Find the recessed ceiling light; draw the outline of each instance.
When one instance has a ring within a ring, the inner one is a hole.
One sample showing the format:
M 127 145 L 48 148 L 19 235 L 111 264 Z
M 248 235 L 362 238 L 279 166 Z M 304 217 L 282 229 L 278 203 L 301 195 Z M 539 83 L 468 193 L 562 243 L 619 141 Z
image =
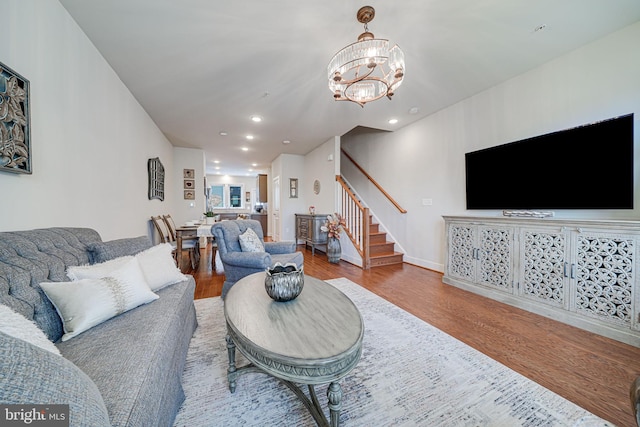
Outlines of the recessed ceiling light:
M 219 164 L 221 162 L 218 160 L 214 160 L 215 165 L 216 164 Z
M 539 32 L 545 30 L 547 26 L 545 25 L 547 24 L 542 24 L 540 25 L 539 25 L 534 28 L 534 32 Z
M 287 140 L 283 140 L 282 143 L 285 144 L 290 144 L 291 141 Z
M 216 170 L 220 170 L 220 167 L 218 166 L 215 167 Z
M 253 140 L 254 138 L 254 136 L 252 135 L 246 135 L 246 139 L 249 140 Z
M 223 136 L 227 136 L 228 134 L 227 132 L 223 131 L 222 131 L 218 133 L 220 134 L 219 135 Z
M 417 114 L 419 112 L 419 108 L 414 106 L 415 107 L 411 107 L 408 112 L 413 115 L 413 114 Z
M 394 124 L 398 123 L 398 119 L 394 118 L 391 119 L 387 122 L 390 124 Z
M 252 163 L 253 168 L 254 167 L 257 167 L 257 163 Z
M 251 120 L 254 122 L 258 123 L 262 121 L 263 120 L 261 116 L 256 115 L 252 115 L 254 116 L 251 116 Z
M 242 149 L 241 147 L 242 151 L 246 151 L 250 150 L 246 147 L 242 147 Z

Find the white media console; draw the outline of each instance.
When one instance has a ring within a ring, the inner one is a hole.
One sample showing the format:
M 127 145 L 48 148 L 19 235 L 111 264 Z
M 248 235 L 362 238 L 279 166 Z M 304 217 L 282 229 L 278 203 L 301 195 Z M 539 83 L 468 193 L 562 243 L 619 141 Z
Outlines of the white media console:
M 640 280 L 638 258 L 640 243 L 640 221 L 592 220 L 575 220 L 551 218 L 444 216 L 446 228 L 446 250 L 444 282 L 505 303 L 617 340 L 640 347 Z

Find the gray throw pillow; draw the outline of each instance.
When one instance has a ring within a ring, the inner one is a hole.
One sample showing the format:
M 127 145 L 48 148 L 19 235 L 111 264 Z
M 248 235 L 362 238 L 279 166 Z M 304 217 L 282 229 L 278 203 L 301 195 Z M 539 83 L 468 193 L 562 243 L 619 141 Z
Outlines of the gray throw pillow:
M 70 426 L 91 426 L 95 427 L 110 426 L 109 416 L 100 392 L 94 382 L 73 363 L 61 356 L 42 349 L 25 341 L 0 333 L 0 378 L 9 379 L 2 382 L 0 389 L 0 403 L 7 404 L 69 404 Z
M 91 263 L 99 263 L 125 256 L 132 256 L 136 254 L 152 247 L 152 243 L 146 235 L 133 238 L 126 238 L 104 242 L 96 242 L 89 244 L 87 248 L 89 252 Z

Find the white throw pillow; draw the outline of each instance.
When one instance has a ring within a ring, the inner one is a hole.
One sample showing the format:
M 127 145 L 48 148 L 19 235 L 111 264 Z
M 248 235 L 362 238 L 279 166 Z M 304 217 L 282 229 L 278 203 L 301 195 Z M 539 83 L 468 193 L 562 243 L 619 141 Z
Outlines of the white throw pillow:
M 113 272 L 121 268 L 134 257 L 132 256 L 124 256 L 100 263 L 96 264 L 79 266 L 71 266 L 67 268 L 67 277 L 73 281 L 85 279 L 96 279 L 108 276 Z
M 240 245 L 243 252 L 265 252 L 264 246 L 257 234 L 249 227 L 244 233 L 239 236 Z
M 152 292 L 147 283 L 137 260 L 133 258 L 123 266 L 106 277 L 95 279 L 85 279 L 68 282 L 47 282 L 39 284 L 56 309 L 62 320 L 65 333 L 61 340 L 65 341 L 109 319 L 141 305 L 156 300 L 159 296 Z
M 147 282 L 152 290 L 156 291 L 172 284 L 187 280 L 188 278 L 177 268 L 172 256 L 172 246 L 168 243 L 157 245 L 142 252 L 135 256 L 139 263 Z
M 154 246 L 135 255 L 135 257 L 138 261 L 147 283 L 152 291 L 157 291 L 169 285 L 189 279 L 176 267 L 172 254 L 173 247 L 168 243 Z M 124 265 L 129 261 L 134 258 L 133 256 L 125 256 L 97 264 L 89 265 L 68 267 L 67 272 L 67 276 L 74 281 L 85 279 L 97 279 L 109 276 Z
M 43 331 L 32 321 L 5 305 L 0 304 L 0 332 L 13 337 L 27 342 L 57 355 L 61 355 L 57 347 L 48 339 Z

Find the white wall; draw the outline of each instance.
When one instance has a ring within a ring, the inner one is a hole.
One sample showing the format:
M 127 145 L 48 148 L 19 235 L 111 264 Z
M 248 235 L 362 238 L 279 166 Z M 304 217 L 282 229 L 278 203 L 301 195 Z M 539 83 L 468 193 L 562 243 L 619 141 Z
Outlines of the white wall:
M 585 46 L 529 72 L 474 96 L 393 133 L 375 132 L 342 136 L 342 145 L 409 213 L 401 215 L 385 200 L 378 196 L 346 160 L 342 161 L 342 172 L 362 196 L 384 227 L 391 232 L 406 251 L 405 261 L 441 271 L 444 265 L 444 223 L 441 216 L 450 214 L 501 215 L 496 211 L 465 211 L 464 153 L 629 113 L 635 113 L 635 152 L 640 153 L 640 56 L 637 52 L 640 35 L 640 22 L 628 27 Z M 621 211 L 555 211 L 557 217 L 631 219 L 640 220 L 640 188 L 636 165 L 636 209 Z M 432 198 L 433 206 L 422 206 L 422 198 Z
M 0 17 L 0 60 L 30 81 L 32 175 L 18 175 L 0 172 L 0 230 L 16 230 L 55 226 L 82 226 L 95 228 L 105 240 L 147 234 L 149 217 L 160 212 L 171 212 L 176 198 L 173 182 L 173 148 L 135 99 L 57 0 L 4 0 Z M 166 170 L 165 201 L 148 200 L 147 159 L 159 156 Z
M 279 209 L 280 227 L 280 240 L 295 240 L 295 213 L 308 213 L 310 205 L 316 206 L 316 213 L 332 213 L 336 211 L 336 187 L 335 176 L 340 172 L 340 138 L 335 136 L 304 156 L 287 154 L 282 154 L 271 163 L 272 177 L 280 177 L 281 193 Z M 298 178 L 298 198 L 289 198 L 289 182 L 291 178 Z M 314 193 L 314 180 L 320 181 L 320 190 L 319 194 Z
M 311 204 L 316 207 L 316 213 L 323 213 L 330 214 L 336 212 L 336 184 L 335 177 L 340 174 L 340 158 L 339 154 L 340 140 L 339 136 L 330 139 L 306 155 L 304 161 L 304 186 L 301 187 L 301 194 L 304 195 L 305 209 L 301 212 L 306 212 Z M 320 182 L 320 191 L 318 195 L 314 193 L 313 188 L 315 179 Z M 328 160 L 330 155 L 333 160 Z
M 173 212 L 161 212 L 165 214 L 170 213 L 178 225 L 183 224 L 187 221 L 200 219 L 206 210 L 206 199 L 204 191 L 204 182 L 206 162 L 204 151 L 200 149 L 174 147 L 174 174 L 176 179 L 171 183 L 175 189 L 176 199 Z M 195 186 L 194 190 L 195 194 L 195 200 L 184 199 L 184 169 L 194 169 L 194 174 Z
M 270 185 L 275 177 L 280 177 L 280 206 L 275 206 L 276 201 L 271 197 L 270 211 L 279 209 L 279 229 L 280 241 L 291 241 L 295 240 L 295 213 L 307 212 L 308 206 L 307 202 L 308 190 L 309 185 L 305 180 L 305 174 L 306 164 L 305 157 L 299 155 L 283 154 L 276 158 L 272 164 L 272 177 L 270 177 Z M 298 198 L 289 198 L 289 178 L 298 178 Z M 272 230 L 272 236 L 276 235 L 275 230 Z M 274 222 L 270 222 L 271 229 Z M 270 220 L 273 220 L 270 212 Z

